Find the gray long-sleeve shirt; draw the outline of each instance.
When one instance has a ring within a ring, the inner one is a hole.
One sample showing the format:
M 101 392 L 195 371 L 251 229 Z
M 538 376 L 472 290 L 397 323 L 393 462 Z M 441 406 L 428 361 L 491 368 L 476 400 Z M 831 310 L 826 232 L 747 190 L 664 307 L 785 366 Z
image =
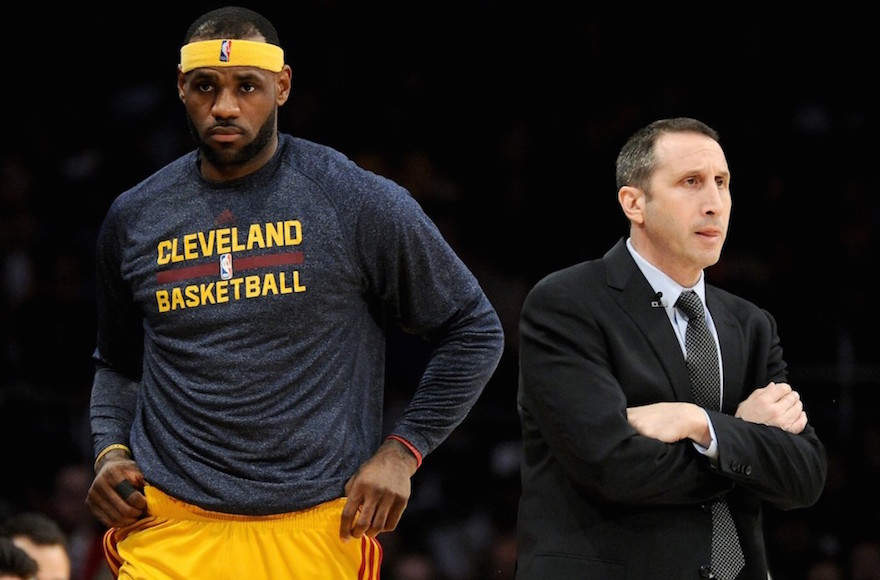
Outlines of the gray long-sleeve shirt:
M 343 495 L 344 483 L 381 443 L 385 361 L 385 325 L 390 322 L 431 342 L 431 356 L 412 399 L 391 431 L 427 456 L 466 416 L 499 363 L 504 340 L 498 316 L 474 277 L 410 194 L 392 181 L 362 169 L 333 149 L 282 134 L 277 153 L 265 167 L 242 179 L 218 184 L 204 181 L 197 170 L 195 151 L 183 156 L 117 198 L 106 215 L 97 244 L 98 330 L 90 420 L 96 454 L 114 442 L 129 445 L 147 481 L 170 495 L 203 508 L 230 513 L 261 515 L 299 510 Z

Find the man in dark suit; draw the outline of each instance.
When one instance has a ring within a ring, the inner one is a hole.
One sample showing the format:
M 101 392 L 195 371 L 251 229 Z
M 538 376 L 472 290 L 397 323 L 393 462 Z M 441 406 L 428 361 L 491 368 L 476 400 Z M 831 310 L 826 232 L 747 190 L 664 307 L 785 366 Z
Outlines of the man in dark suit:
M 678 118 L 657 121 L 638 131 L 626 142 L 617 159 L 618 200 L 630 224 L 629 238 L 622 239 L 600 259 L 580 263 L 546 276 L 529 292 L 522 311 L 518 402 L 523 436 L 522 493 L 518 517 L 517 580 L 612 579 L 767 579 L 768 567 L 762 524 L 763 503 L 785 510 L 810 506 L 820 498 L 827 472 L 827 452 L 808 420 L 798 393 L 790 385 L 774 318 L 755 304 L 705 283 L 703 271 L 719 260 L 731 213 L 730 171 L 716 131 L 696 119 Z M 711 404 L 696 405 L 689 375 L 685 340 L 688 318 L 675 302 L 689 288 L 697 292 L 714 338 L 711 356 L 720 362 L 721 392 Z M 713 560 L 713 503 L 727 501 L 741 549 L 739 571 L 726 574 Z

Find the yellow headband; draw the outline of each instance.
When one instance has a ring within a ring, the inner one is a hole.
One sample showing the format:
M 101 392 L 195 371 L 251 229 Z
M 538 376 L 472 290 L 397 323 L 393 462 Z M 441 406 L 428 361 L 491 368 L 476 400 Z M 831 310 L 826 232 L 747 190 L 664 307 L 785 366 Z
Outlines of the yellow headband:
M 280 72 L 284 64 L 284 52 L 279 46 L 263 42 L 235 39 L 217 39 L 215 40 L 197 41 L 184 45 L 181 49 L 181 70 L 185 73 L 196 68 L 207 67 L 247 66 L 260 68 L 275 72 Z

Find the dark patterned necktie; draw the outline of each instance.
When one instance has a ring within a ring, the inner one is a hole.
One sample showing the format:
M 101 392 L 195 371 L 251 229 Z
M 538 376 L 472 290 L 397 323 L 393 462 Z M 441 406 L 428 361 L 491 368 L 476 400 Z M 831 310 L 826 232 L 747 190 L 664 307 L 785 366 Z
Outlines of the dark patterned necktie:
M 702 303 L 698 295 L 692 290 L 683 291 L 676 303 L 677 307 L 688 316 L 685 345 L 687 354 L 686 361 L 696 403 L 705 408 L 718 410 L 720 406 L 720 374 L 716 344 L 714 339 L 708 328 Z M 733 519 L 726 501 L 723 497 L 712 504 L 713 537 L 712 542 L 712 566 L 718 578 L 722 580 L 734 580 L 744 565 L 744 558 Z

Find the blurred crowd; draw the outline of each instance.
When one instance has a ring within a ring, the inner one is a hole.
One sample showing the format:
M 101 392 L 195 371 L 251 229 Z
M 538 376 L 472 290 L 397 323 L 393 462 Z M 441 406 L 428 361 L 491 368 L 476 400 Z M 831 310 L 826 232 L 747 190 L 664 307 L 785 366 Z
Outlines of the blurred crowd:
M 336 147 L 367 168 L 401 182 L 420 201 L 477 276 L 502 317 L 509 345 L 499 368 L 471 415 L 415 475 L 413 499 L 398 530 L 384 536 L 386 580 L 471 580 L 512 578 L 519 469 L 519 435 L 516 411 L 517 319 L 524 294 L 544 273 L 599 254 L 626 232 L 614 190 L 614 154 L 631 131 L 658 116 L 693 115 L 718 128 L 732 168 L 733 218 L 723 261 L 708 271 L 709 280 L 752 299 L 776 315 L 794 385 L 832 456 L 825 494 L 813 509 L 766 514 L 773 580 L 880 579 L 880 412 L 880 364 L 874 354 L 878 316 L 871 286 L 859 276 L 877 263 L 880 197 L 871 168 L 876 159 L 877 114 L 872 97 L 847 90 L 846 70 L 867 58 L 858 33 L 834 45 L 836 59 L 808 28 L 778 30 L 769 22 L 717 33 L 726 50 L 711 64 L 678 61 L 691 47 L 687 39 L 659 37 L 646 22 L 633 31 L 651 47 L 622 46 L 601 21 L 558 19 L 551 25 L 521 17 L 496 27 L 492 3 L 478 2 L 465 19 L 427 13 L 408 29 L 332 16 L 345 2 L 311 2 L 303 19 L 280 31 L 294 69 L 294 96 L 279 114 L 282 130 Z M 98 557 L 101 530 L 83 505 L 93 462 L 87 417 L 94 339 L 93 252 L 97 229 L 112 198 L 192 147 L 174 85 L 178 28 L 203 10 L 197 6 L 164 24 L 148 19 L 142 32 L 127 26 L 83 39 L 78 51 L 88 56 L 132 36 L 148 45 L 154 60 L 111 71 L 97 65 L 90 77 L 69 69 L 19 77 L 29 97 L 5 95 L 7 138 L 0 147 L 0 517 L 36 510 L 57 520 L 67 536 L 74 580 L 96 580 L 106 573 Z M 395 334 L 388 347 L 387 419 L 391 422 L 417 377 L 422 344 Z

